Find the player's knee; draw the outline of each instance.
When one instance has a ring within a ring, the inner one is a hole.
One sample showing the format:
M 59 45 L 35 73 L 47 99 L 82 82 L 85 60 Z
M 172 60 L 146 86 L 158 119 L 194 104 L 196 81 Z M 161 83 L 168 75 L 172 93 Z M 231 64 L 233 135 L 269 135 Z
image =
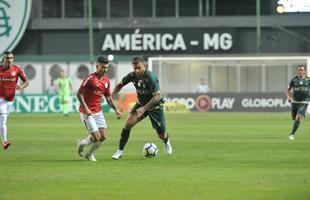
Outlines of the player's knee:
M 295 118 L 296 121 L 300 121 L 304 116 L 300 114 L 298 114 Z
M 127 123 L 129 122 L 126 123 L 124 128 L 128 130 L 132 130 L 130 129 L 134 126 L 133 125 L 132 123 Z
M 100 136 L 98 136 L 95 132 L 93 135 L 92 133 L 91 140 L 91 141 L 96 142 L 100 140 Z

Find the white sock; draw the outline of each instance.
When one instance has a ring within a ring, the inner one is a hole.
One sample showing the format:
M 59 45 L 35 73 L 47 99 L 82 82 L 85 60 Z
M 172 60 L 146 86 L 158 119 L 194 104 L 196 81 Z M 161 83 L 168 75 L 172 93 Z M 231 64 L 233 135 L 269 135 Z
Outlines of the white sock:
M 103 142 L 98 141 L 94 143 L 88 152 L 87 155 L 91 155 L 98 149 L 99 149 Z
M 7 126 L 5 125 L 0 125 L 1 134 L 2 138 L 2 139 L 3 144 L 6 140 L 7 142 Z
M 91 144 L 94 143 L 90 140 L 91 136 L 90 134 L 89 136 L 88 136 L 80 141 L 80 144 L 84 146 L 85 145 Z
M 1 114 L 0 117 L 0 129 L 2 141 L 4 143 L 6 140 L 7 142 L 7 125 L 6 123 L 7 119 L 7 115 L 5 114 Z

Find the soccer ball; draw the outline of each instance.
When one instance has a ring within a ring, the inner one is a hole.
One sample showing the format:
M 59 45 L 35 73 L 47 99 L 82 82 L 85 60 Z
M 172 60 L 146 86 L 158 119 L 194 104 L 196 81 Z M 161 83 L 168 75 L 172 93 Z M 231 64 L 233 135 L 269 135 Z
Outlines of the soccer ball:
M 143 148 L 143 155 L 146 157 L 153 157 L 157 156 L 158 152 L 158 148 L 157 147 L 154 143 L 150 142 L 148 143 L 146 143 Z

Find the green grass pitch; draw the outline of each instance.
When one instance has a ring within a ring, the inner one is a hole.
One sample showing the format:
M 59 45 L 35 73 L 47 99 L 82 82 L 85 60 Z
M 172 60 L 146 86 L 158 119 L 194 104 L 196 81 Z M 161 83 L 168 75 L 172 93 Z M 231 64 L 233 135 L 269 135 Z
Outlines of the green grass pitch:
M 178 199 L 243 200 L 280 200 L 284 199 L 293 200 L 303 200 L 310 199 L 310 121 L 307 117 L 301 124 L 294 141 L 288 141 L 288 135 L 292 127 L 289 113 L 207 113 L 167 114 L 167 123 L 173 147 L 173 155 L 167 157 L 164 153 L 163 145 L 151 127 L 151 122 L 147 118 L 133 129 L 122 160 L 114 161 L 111 157 L 118 145 L 120 131 L 125 121 L 126 116 L 121 120 L 115 120 L 115 114 L 105 114 L 109 127 L 109 138 L 99 150 L 96 155 L 98 162 L 90 162 L 78 156 L 76 150 L 76 140 L 86 136 L 86 132 L 77 114 L 72 114 L 68 117 L 64 117 L 60 114 L 10 114 L 8 122 L 9 132 L 8 136 L 12 144 L 8 151 L 0 150 L 0 200 L 53 199 L 102 199 L 106 200 L 123 199 L 141 200 L 150 199 Z M 155 158 L 144 158 L 142 154 L 142 148 L 145 143 L 151 141 L 159 146 L 159 155 Z

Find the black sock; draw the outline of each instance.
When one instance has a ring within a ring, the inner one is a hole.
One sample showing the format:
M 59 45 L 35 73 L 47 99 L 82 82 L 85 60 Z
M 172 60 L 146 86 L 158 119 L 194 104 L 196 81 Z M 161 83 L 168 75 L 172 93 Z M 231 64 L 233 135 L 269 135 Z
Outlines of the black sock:
M 170 135 L 166 134 L 166 138 L 163 139 L 165 140 L 163 140 L 165 144 L 168 142 L 169 136 Z
M 298 128 L 300 124 L 300 122 L 301 121 L 297 120 L 294 122 L 293 128 L 291 134 L 292 135 L 294 135 Z
M 119 149 L 122 150 L 123 150 L 129 138 L 130 133 L 130 129 L 127 129 L 123 128 L 121 133 L 121 137 L 119 141 Z

